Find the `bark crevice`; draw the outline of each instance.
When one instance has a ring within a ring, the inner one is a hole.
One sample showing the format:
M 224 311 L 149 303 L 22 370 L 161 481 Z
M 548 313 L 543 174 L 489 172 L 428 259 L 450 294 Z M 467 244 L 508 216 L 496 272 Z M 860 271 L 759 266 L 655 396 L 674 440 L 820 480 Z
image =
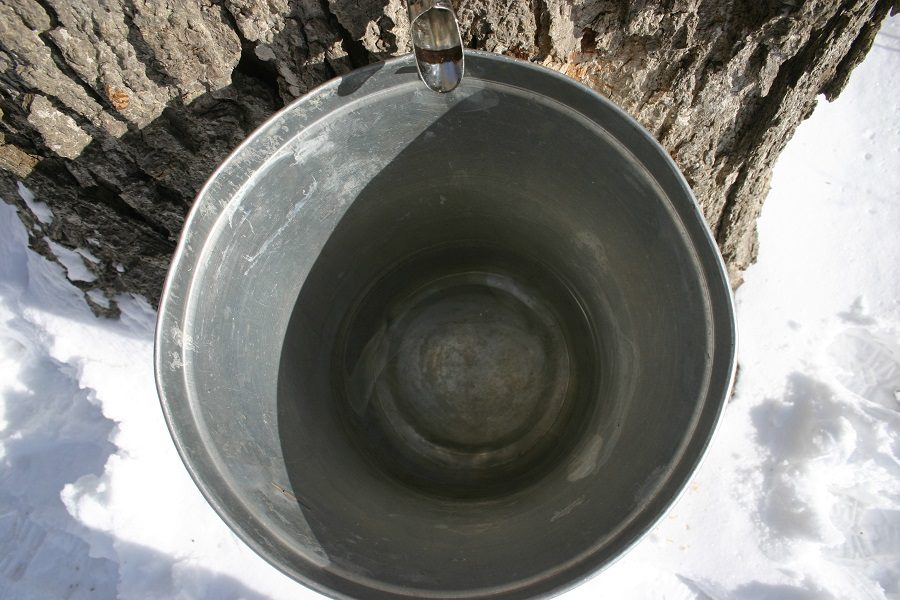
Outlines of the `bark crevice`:
M 61 49 L 54 40 L 51 34 L 53 30 L 59 27 L 59 17 L 57 12 L 47 0 L 35 0 L 46 12 L 49 18 L 50 28 L 37 34 L 49 51 L 51 59 L 58 69 L 75 84 L 82 88 L 87 96 L 108 111 L 115 112 L 115 108 L 108 98 L 102 96 L 68 64 Z M 71 110 L 60 101 L 56 106 L 78 121 L 80 116 L 77 112 Z M 36 88 L 34 92 L 41 93 Z M 51 95 L 51 101 L 55 100 Z
M 329 22 L 339 36 L 342 48 L 349 58 L 352 67 L 357 68 L 368 65 L 371 61 L 370 54 L 360 40 L 354 38 L 350 31 L 342 24 L 337 16 L 332 12 L 329 0 L 320 0 L 322 10 L 327 16 Z

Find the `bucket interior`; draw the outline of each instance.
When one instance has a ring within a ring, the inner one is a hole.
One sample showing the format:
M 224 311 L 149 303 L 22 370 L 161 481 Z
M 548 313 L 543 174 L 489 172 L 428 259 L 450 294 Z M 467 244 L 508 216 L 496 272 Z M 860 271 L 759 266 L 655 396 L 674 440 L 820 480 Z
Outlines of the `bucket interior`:
M 447 97 L 430 93 L 408 77 L 370 92 L 292 133 L 217 201 L 209 197 L 208 231 L 189 239 L 198 255 L 185 295 L 178 370 L 196 437 L 181 449 L 201 487 L 244 538 L 284 569 L 321 589 L 365 597 L 527 594 L 560 587 L 558 573 L 585 573 L 621 552 L 659 516 L 695 464 L 717 417 L 721 398 L 709 399 L 710 386 L 727 387 L 733 341 L 718 333 L 713 301 L 722 294 L 720 280 L 711 283 L 708 234 L 699 247 L 689 191 L 652 175 L 641 147 L 652 143 L 639 135 L 626 139 L 558 100 L 478 76 L 482 64 L 475 59 L 461 88 Z M 647 151 L 670 169 L 655 147 Z M 609 107 L 610 120 L 624 118 Z

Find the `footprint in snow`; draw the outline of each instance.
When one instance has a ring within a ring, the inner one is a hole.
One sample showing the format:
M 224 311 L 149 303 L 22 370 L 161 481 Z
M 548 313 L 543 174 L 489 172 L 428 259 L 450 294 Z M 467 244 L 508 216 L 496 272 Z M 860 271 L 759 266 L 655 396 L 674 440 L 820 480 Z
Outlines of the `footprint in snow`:
M 872 402 L 896 411 L 900 410 L 900 341 L 890 333 L 870 327 L 853 327 L 845 330 L 836 336 L 828 347 L 828 356 L 832 364 L 836 380 L 847 390 Z

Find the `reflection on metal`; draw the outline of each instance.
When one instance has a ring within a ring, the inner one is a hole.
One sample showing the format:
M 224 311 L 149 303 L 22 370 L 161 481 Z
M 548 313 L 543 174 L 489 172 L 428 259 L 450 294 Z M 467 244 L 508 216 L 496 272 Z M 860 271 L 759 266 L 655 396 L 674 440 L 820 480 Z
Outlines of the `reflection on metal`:
M 442 93 L 450 92 L 458 86 L 464 76 L 464 55 L 458 22 L 450 0 L 411 0 L 408 4 L 411 26 L 411 37 L 419 73 L 423 81 L 431 90 Z
M 318 88 L 259 128 L 214 174 L 192 208 L 161 302 L 156 342 L 156 375 L 166 419 L 185 464 L 212 506 L 245 542 L 285 573 L 330 597 L 393 600 L 428 598 L 520 600 L 557 594 L 612 562 L 653 526 L 680 494 L 706 448 L 729 394 L 735 363 L 735 320 L 727 273 L 697 204 L 674 163 L 644 129 L 609 101 L 558 72 L 505 57 L 469 50 L 465 80 L 451 94 L 423 90 L 411 55 L 374 64 Z

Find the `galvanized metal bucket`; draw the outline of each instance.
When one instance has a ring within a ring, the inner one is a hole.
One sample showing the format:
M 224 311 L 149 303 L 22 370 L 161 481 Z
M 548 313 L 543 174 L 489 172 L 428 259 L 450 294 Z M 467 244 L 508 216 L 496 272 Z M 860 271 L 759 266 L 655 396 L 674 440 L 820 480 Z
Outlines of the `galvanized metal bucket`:
M 271 119 L 234 152 L 203 188 L 187 222 L 161 302 L 156 344 L 156 375 L 165 416 L 185 464 L 209 502 L 242 539 L 275 566 L 310 587 L 337 598 L 521 598 L 559 592 L 609 564 L 651 528 L 678 495 L 705 451 L 729 393 L 735 362 L 735 322 L 728 280 L 717 249 L 685 181 L 667 154 L 637 123 L 604 98 L 561 75 L 530 64 L 483 53 L 466 53 L 466 77 L 454 92 L 438 95 L 422 86 L 410 56 L 370 66 L 318 88 Z

